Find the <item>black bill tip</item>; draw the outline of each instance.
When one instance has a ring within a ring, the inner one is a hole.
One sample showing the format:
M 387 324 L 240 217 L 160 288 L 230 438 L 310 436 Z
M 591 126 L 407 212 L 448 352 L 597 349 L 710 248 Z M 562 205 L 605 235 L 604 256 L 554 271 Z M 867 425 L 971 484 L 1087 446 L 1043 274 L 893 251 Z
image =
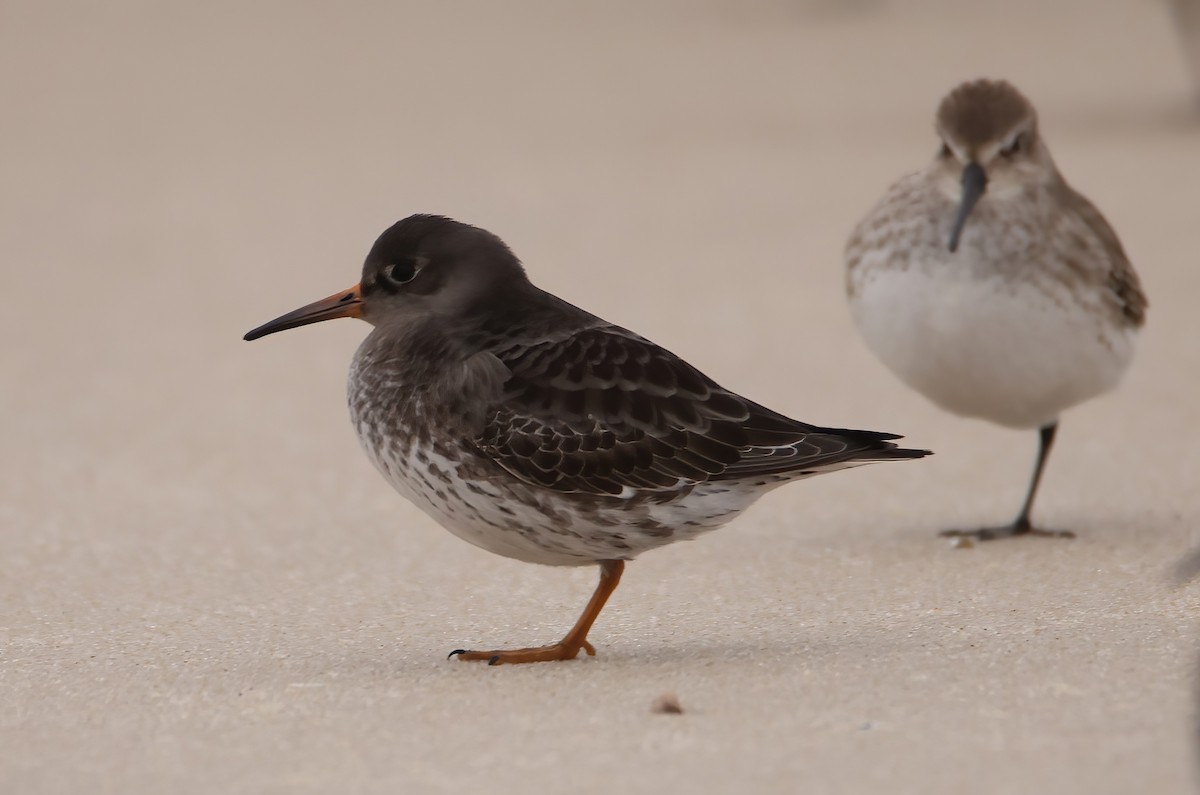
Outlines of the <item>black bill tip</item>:
M 987 176 L 982 166 L 972 160 L 964 168 L 962 174 L 962 193 L 959 207 L 953 225 L 948 243 L 949 251 L 956 252 L 962 232 L 968 217 L 987 187 Z

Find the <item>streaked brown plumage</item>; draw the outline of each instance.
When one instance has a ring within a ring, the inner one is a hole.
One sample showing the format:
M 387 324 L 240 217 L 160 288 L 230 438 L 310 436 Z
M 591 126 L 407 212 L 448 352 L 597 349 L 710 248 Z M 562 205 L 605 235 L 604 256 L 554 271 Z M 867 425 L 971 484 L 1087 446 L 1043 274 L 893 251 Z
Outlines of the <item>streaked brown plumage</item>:
M 1060 174 L 1040 133 L 1034 106 L 1007 81 L 978 80 L 960 84 L 941 101 L 934 120 L 941 143 L 938 154 L 920 171 L 898 180 L 853 231 L 846 248 L 847 292 L 853 316 L 869 347 L 898 377 L 943 408 L 962 415 L 982 418 L 1013 428 L 1039 428 L 1039 452 L 1024 503 L 1009 525 L 948 533 L 989 539 L 1029 534 L 1067 536 L 1071 533 L 1045 532 L 1034 526 L 1030 515 L 1061 412 L 1115 387 L 1132 360 L 1135 334 L 1145 321 L 1147 302 L 1136 273 L 1111 226 L 1088 199 L 1073 189 Z
M 724 389 L 672 353 L 534 287 L 511 251 L 494 234 L 441 217 L 418 214 L 399 222 L 381 235 L 365 262 L 360 285 L 282 317 L 247 334 L 247 339 L 332 317 L 359 316 L 376 326 L 357 352 L 348 382 L 352 420 L 369 456 L 394 487 L 455 534 L 487 550 L 526 561 L 557 565 L 600 564 L 601 584 L 579 623 L 560 643 L 534 649 L 460 653 L 462 659 L 514 662 L 572 658 L 587 645 L 586 632 L 619 578 L 624 562 L 642 552 L 722 525 L 771 488 L 793 479 L 862 463 L 920 457 L 926 451 L 899 449 L 890 434 L 821 428 L 794 421 Z

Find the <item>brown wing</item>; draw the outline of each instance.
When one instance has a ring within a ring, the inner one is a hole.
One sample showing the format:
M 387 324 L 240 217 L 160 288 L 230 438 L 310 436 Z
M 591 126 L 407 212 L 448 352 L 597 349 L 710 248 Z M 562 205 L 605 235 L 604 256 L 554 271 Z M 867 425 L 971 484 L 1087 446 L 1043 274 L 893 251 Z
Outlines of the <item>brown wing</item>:
M 1108 256 L 1110 267 L 1108 278 L 1108 285 L 1123 317 L 1136 329 L 1143 325 L 1148 302 L 1141 286 L 1139 278 L 1128 258 L 1114 230 L 1096 207 L 1086 197 L 1067 186 L 1075 201 L 1078 214 L 1090 230 L 1099 240 L 1103 250 Z
M 475 442 L 478 449 L 512 474 L 529 483 L 559 491 L 611 495 L 640 491 L 666 491 L 705 481 L 751 478 L 774 474 L 814 472 L 853 460 L 867 461 L 920 456 L 925 452 L 900 450 L 886 441 L 894 436 L 869 432 L 822 429 L 787 418 L 723 389 L 675 355 L 623 329 L 609 326 L 581 330 L 566 338 L 522 343 L 492 351 L 512 374 L 485 415 L 484 427 Z

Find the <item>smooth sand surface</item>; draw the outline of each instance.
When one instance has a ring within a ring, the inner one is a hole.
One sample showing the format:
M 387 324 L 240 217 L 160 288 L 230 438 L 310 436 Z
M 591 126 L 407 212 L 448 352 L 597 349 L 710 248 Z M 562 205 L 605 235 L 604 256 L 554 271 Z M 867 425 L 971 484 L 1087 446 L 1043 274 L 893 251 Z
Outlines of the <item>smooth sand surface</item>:
M 1178 793 L 1192 790 L 1198 584 L 1174 586 L 1171 567 L 1200 543 L 1200 259 L 1200 125 L 1166 5 L 1155 2 L 680 2 L 363 4 L 273 3 L 5 3 L 0 10 L 0 411 L 0 791 L 7 793 L 629 792 Z M 593 631 L 598 656 L 571 663 L 492 668 L 446 661 L 449 650 L 553 641 L 573 622 L 594 584 L 595 571 L 542 568 L 491 556 L 456 540 L 394 494 L 361 455 L 344 410 L 344 372 L 366 325 L 345 320 L 244 344 L 241 333 L 278 314 L 352 284 L 373 237 L 398 217 L 437 211 L 492 229 L 512 244 L 536 283 L 667 346 L 731 388 L 808 422 L 894 431 L 938 453 L 927 461 L 866 467 L 777 490 L 729 528 L 636 560 Z M 1017 509 L 1036 438 L 943 414 L 897 383 L 860 344 L 842 299 L 841 247 L 850 229 L 891 181 L 933 156 L 932 109 L 954 83 L 982 75 L 1009 77 L 1035 101 L 1057 163 L 1117 227 L 1152 299 L 1138 358 L 1122 389 L 1066 415 L 1036 513 L 1046 525 L 1077 530 L 1076 542 L 1029 539 L 953 550 L 935 530 L 1005 520 Z M 653 714 L 655 698 L 675 693 L 685 714 Z

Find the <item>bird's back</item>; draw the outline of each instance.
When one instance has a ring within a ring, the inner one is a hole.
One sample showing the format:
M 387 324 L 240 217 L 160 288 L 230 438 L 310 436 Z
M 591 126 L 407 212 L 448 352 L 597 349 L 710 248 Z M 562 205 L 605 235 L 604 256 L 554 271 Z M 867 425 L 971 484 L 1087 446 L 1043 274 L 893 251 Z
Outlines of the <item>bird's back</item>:
M 855 464 L 925 455 L 924 451 L 898 449 L 893 435 L 866 431 L 821 428 L 788 418 L 724 388 L 679 357 L 640 336 L 555 299 L 544 308 L 561 318 L 561 323 L 542 322 L 540 332 L 500 336 L 488 350 L 510 375 L 490 397 L 476 443 L 481 453 L 526 482 L 557 491 L 612 496 L 644 492 L 665 494 L 701 483 L 788 479 Z

